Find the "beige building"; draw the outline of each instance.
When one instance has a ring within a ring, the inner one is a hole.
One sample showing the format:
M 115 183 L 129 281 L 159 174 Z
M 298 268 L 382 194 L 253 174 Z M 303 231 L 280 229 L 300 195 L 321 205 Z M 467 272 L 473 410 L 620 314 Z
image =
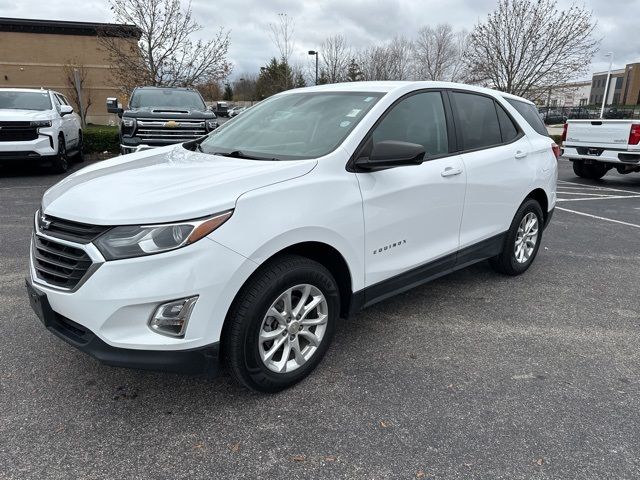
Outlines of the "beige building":
M 101 47 L 100 40 L 102 36 L 117 38 L 119 42 L 129 42 L 134 49 L 141 32 L 136 26 L 98 23 L 55 21 L 7 18 L 0 18 L 0 87 L 47 88 L 57 90 L 66 95 L 73 103 L 77 102 L 73 86 L 68 79 L 69 73 L 76 67 L 83 78 L 82 94 L 84 106 L 91 103 L 87 110 L 87 123 L 104 124 L 115 123 L 118 118 L 106 112 L 106 97 L 121 96 L 120 87 L 113 78 L 110 57 L 107 51 Z

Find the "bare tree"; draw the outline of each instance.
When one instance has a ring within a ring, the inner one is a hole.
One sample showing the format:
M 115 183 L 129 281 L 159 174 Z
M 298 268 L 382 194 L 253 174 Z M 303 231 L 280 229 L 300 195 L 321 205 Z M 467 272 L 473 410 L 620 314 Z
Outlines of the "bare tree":
M 285 64 L 289 65 L 291 56 L 295 47 L 295 39 L 294 35 L 295 27 L 295 21 L 285 13 L 278 13 L 278 22 L 268 24 L 271 38 L 280 53 L 280 58 Z
M 464 31 L 454 32 L 450 24 L 440 24 L 435 27 L 427 26 L 420 29 L 414 44 L 415 75 L 419 79 L 424 80 L 447 81 L 461 81 L 464 75 L 464 62 L 462 56 L 465 50 L 467 33 Z
M 82 126 L 86 125 L 86 120 L 89 110 L 93 103 L 91 93 L 88 87 L 88 73 L 87 68 L 83 64 L 76 60 L 74 61 L 70 60 L 62 67 L 66 85 L 70 93 L 71 100 L 74 104 L 76 112 L 81 116 Z M 78 72 L 78 85 L 76 85 L 76 69 Z M 81 104 L 82 97 L 82 106 Z
M 230 73 L 231 66 L 227 59 L 229 43 L 229 32 L 221 28 L 213 39 L 208 41 L 192 40 L 191 36 L 202 28 L 192 17 L 191 3 L 183 9 L 179 0 L 109 0 L 117 23 L 136 25 L 142 31 L 137 51 L 116 36 L 101 36 L 101 44 L 112 57 L 112 61 L 118 68 L 114 71 L 124 84 L 129 83 L 133 75 L 136 84 L 145 84 L 159 86 L 192 86 L 199 83 L 222 79 Z
M 351 57 L 351 52 L 347 45 L 345 37 L 339 34 L 327 38 L 323 41 L 320 48 L 321 64 L 322 71 L 324 71 L 328 83 L 335 83 L 345 81 L 347 76 L 349 64 Z
M 388 80 L 408 80 L 411 78 L 412 68 L 412 58 L 411 60 L 413 46 L 412 42 L 401 36 L 395 36 L 386 47 L 388 59 L 389 59 L 389 71 Z
M 562 84 L 575 77 L 587 72 L 592 58 L 599 46 L 600 41 L 592 37 L 596 23 L 591 12 L 574 4 L 565 10 L 558 10 L 555 0 L 499 0 L 497 9 L 489 15 L 486 21 L 475 26 L 470 36 L 466 59 L 473 79 L 506 92 L 526 96 L 536 91 Z
M 403 37 L 396 37 L 386 45 L 380 45 L 374 46 L 358 51 L 355 57 L 355 63 L 359 66 L 362 80 L 408 80 L 411 75 L 411 53 L 412 49 L 411 42 Z

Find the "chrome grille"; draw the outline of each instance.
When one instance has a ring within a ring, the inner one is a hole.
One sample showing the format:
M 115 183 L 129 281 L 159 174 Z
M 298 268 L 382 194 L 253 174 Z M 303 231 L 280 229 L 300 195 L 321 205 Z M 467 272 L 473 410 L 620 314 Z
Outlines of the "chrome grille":
M 72 289 L 76 287 L 89 270 L 93 263 L 91 259 L 84 250 L 54 241 L 35 234 L 33 236 L 32 258 L 35 271 L 38 278 L 50 285 L 66 289 Z
M 172 119 L 137 119 L 135 135 L 146 142 L 173 142 L 177 143 L 192 140 L 204 136 L 207 132 L 204 120 Z
M 37 219 L 39 230 L 48 236 L 82 244 L 88 244 L 111 227 L 86 224 L 62 219 L 47 215 L 40 214 Z

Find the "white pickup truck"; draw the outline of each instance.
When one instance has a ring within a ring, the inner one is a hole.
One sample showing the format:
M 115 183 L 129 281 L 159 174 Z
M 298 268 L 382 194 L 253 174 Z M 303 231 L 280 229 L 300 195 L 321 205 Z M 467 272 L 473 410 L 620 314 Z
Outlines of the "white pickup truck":
M 640 172 L 640 120 L 617 120 L 595 119 L 593 120 L 568 120 L 564 127 L 562 138 L 563 144 L 563 157 L 572 161 L 575 174 L 582 178 L 601 179 L 610 169 L 615 168 L 620 174 L 627 174 L 633 172 Z

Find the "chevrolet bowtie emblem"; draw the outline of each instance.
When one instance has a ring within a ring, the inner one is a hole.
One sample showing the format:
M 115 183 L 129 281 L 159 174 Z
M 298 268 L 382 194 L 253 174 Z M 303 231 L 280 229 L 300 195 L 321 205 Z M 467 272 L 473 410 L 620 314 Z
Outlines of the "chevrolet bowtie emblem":
M 40 218 L 40 228 L 43 230 L 45 230 L 49 228 L 51 224 L 51 221 L 47 220 L 43 214 Z
M 176 128 L 178 125 L 178 123 L 172 120 L 165 123 L 164 126 L 168 128 Z

